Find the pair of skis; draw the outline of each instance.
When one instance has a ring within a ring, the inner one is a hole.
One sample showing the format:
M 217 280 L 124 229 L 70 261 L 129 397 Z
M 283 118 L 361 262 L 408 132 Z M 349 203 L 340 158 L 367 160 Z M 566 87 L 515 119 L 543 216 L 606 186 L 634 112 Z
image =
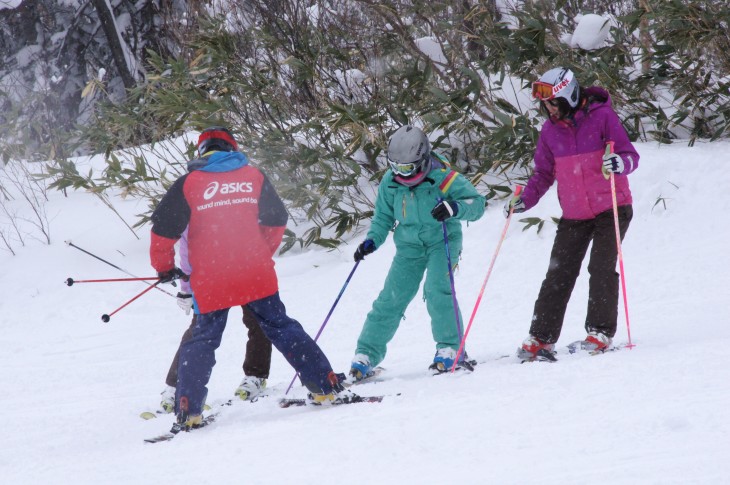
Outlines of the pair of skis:
M 140 418 L 147 420 L 154 419 L 158 416 L 171 414 L 172 413 L 161 409 L 159 409 L 153 412 L 151 411 L 145 411 L 140 414 Z M 270 395 L 268 391 L 264 391 L 260 393 L 249 399 L 240 400 L 245 402 L 254 403 L 261 399 L 268 397 Z M 228 399 L 228 400 L 214 405 L 214 407 L 224 407 L 233 405 L 234 402 L 239 400 L 237 399 Z M 206 403 L 203 408 L 204 411 L 209 411 L 213 408 Z
M 595 345 L 582 340 L 578 340 L 568 345 L 567 348 L 569 354 L 575 354 L 581 352 L 585 352 L 588 354 L 593 356 L 598 355 L 619 350 L 625 346 L 621 345 L 617 346 L 612 346 L 602 349 L 597 349 Z M 534 355 L 525 355 L 520 347 L 517 352 L 517 356 L 521 361 L 521 363 L 532 362 L 557 362 L 558 360 L 556 356 L 557 352 L 545 349 L 541 349 Z
M 191 431 L 183 424 L 175 423 L 169 432 L 150 438 L 144 440 L 145 443 L 157 443 L 165 441 L 169 441 L 176 437 L 179 433 Z M 220 412 L 217 412 L 204 416 L 201 423 L 191 430 L 196 430 L 207 426 L 215 421 L 219 413 Z
M 382 402 L 385 396 L 379 395 L 381 396 L 358 396 L 352 400 L 344 402 L 334 401 L 330 403 L 320 405 L 312 404 L 307 399 L 299 398 L 284 398 L 279 400 L 279 407 L 283 408 L 307 406 L 309 405 L 324 408 L 335 406 L 362 403 L 377 403 Z
M 190 429 L 181 424 L 175 423 L 169 432 L 150 438 L 144 440 L 145 443 L 156 443 L 173 440 L 181 432 L 193 431 L 207 426 L 215 421 L 219 414 L 220 410 L 214 412 L 203 417 L 202 422 L 194 428 Z M 334 402 L 317 406 L 325 408 L 332 406 L 336 406 L 348 404 L 367 403 L 381 403 L 385 396 L 358 396 L 351 400 L 344 402 Z M 284 408 L 304 406 L 311 405 L 307 399 L 295 398 L 283 398 L 279 400 L 279 407 Z M 150 419 L 156 416 L 157 413 L 145 412 L 141 416 L 145 419 Z M 219 407 L 228 406 L 232 404 L 233 400 L 229 400 L 219 405 Z M 145 418 L 144 415 L 149 415 Z
M 363 378 L 356 380 L 345 379 L 340 382 L 346 388 L 356 385 L 377 381 L 380 375 L 385 369 L 382 367 L 375 367 Z M 381 402 L 385 396 L 357 396 L 354 400 L 346 402 L 333 402 L 326 404 L 316 406 L 323 407 L 334 406 L 346 404 L 367 403 L 374 403 Z M 283 398 L 278 401 L 281 408 L 296 407 L 310 405 L 315 405 L 309 403 L 307 399 L 297 398 Z

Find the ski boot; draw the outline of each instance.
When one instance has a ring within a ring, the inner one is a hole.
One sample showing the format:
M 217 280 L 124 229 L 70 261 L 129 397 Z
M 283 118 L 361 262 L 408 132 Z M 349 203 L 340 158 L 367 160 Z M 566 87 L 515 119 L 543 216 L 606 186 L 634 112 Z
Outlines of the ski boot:
M 345 389 L 340 382 L 340 376 L 331 371 L 328 379 L 332 385 L 332 390 L 328 393 L 321 393 L 309 392 L 307 398 L 309 404 L 318 406 L 327 405 L 348 404 L 358 402 L 362 400 L 362 398 L 348 389 Z
M 170 413 L 174 412 L 175 402 L 175 398 L 176 388 L 171 386 L 166 386 L 166 387 L 161 394 L 161 399 L 160 406 L 162 410 L 166 413 Z
M 370 364 L 370 360 L 368 356 L 363 354 L 356 354 L 353 359 L 349 373 L 353 381 L 357 382 L 368 377 L 372 375 L 373 369 Z
M 261 394 L 266 389 L 267 381 L 266 379 L 252 376 L 245 376 L 238 388 L 235 390 L 234 394 L 242 400 L 250 400 Z
M 203 419 L 202 414 L 190 414 L 189 410 L 187 397 L 184 396 L 180 398 L 180 409 L 176 417 L 176 421 L 173 426 L 170 432 L 176 434 L 182 431 L 186 432 L 203 426 Z
M 568 346 L 570 352 L 574 353 L 580 350 L 586 351 L 592 354 L 596 354 L 605 352 L 611 349 L 612 339 L 601 332 L 594 331 L 590 331 L 584 340 L 575 342 Z
M 531 362 L 536 360 L 553 361 L 557 360 L 554 356 L 554 344 L 545 343 L 534 337 L 531 336 L 524 340 L 522 346 L 517 351 L 517 357 L 524 362 Z
M 456 356 L 456 351 L 451 348 L 442 348 L 437 350 L 432 363 L 429 367 L 430 370 L 434 371 L 434 374 L 447 372 L 451 370 L 454 364 Z

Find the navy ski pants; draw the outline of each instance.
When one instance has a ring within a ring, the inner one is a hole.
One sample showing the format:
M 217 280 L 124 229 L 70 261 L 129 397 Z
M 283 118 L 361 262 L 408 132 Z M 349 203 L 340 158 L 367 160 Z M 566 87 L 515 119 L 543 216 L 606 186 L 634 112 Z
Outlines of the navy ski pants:
M 258 320 L 261 328 L 272 343 L 284 356 L 300 375 L 301 381 L 311 392 L 328 393 L 332 391 L 330 376 L 332 368 L 328 360 L 320 348 L 304 330 L 299 322 L 287 316 L 285 307 L 277 293 L 271 296 L 251 302 L 246 305 L 254 314 Z M 191 415 L 201 414 L 207 394 L 207 387 L 215 362 L 215 350 L 219 347 L 226 324 L 229 308 L 198 315 L 192 331 L 192 337 L 181 345 L 178 372 L 178 385 L 176 391 L 176 413 L 181 412 L 181 400 L 187 403 L 187 413 Z

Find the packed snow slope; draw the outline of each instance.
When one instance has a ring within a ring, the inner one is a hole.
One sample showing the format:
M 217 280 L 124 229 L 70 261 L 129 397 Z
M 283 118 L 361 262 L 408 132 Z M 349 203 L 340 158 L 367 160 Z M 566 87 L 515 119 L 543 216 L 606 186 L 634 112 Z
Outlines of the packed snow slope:
M 277 408 L 294 371 L 275 352 L 269 384 L 272 395 L 253 404 L 239 401 L 223 409 L 215 424 L 165 443 L 145 444 L 142 440 L 169 430 L 171 415 L 144 422 L 138 414 L 157 407 L 168 367 L 189 320 L 167 293 L 150 291 L 103 323 L 100 315 L 110 313 L 146 287 L 140 283 L 64 284 L 64 280 L 126 277 L 121 272 L 63 243 L 67 240 L 138 276 L 154 276 L 148 261 L 149 230 L 144 227 L 138 240 L 100 201 L 87 193 L 50 194 L 51 246 L 31 240 L 16 253 L 0 252 L 0 370 L 0 400 L 5 417 L 0 434 L 0 477 L 9 484 L 324 483 L 371 484 L 481 483 L 727 484 L 726 462 L 730 454 L 730 378 L 726 357 L 730 342 L 730 217 L 728 141 L 694 146 L 637 144 L 643 161 L 631 178 L 635 216 L 623 245 L 632 340 L 637 347 L 595 357 L 560 354 L 558 363 L 518 363 L 512 356 L 528 331 L 534 301 L 547 267 L 555 226 L 549 221 L 538 235 L 534 228 L 523 232 L 519 218 L 559 216 L 555 187 L 534 209 L 513 219 L 469 335 L 468 352 L 480 362 L 475 372 L 431 377 L 426 370 L 434 354 L 429 318 L 420 295 L 411 304 L 385 359 L 383 381 L 353 388 L 362 395 L 387 395 L 382 403 L 323 408 Z M 352 256 L 359 237 L 337 251 L 311 250 L 276 257 L 281 296 L 290 314 L 315 336 L 353 266 Z M 359 266 L 319 340 L 336 371 L 346 372 L 364 319 L 381 287 L 395 251 L 391 239 Z M 502 202 L 494 201 L 481 220 L 466 227 L 464 249 L 456 280 L 457 293 L 467 324 L 503 227 Z M 215 405 L 231 398 L 241 378 L 245 333 L 239 308 L 232 310 L 210 383 L 208 401 Z M 585 265 L 567 312 L 559 346 L 581 338 L 588 292 Z M 120 200 L 117 207 L 129 221 L 144 208 L 140 201 Z M 627 343 L 628 333 L 621 302 L 617 343 Z M 304 396 L 304 389 L 296 385 L 289 396 Z

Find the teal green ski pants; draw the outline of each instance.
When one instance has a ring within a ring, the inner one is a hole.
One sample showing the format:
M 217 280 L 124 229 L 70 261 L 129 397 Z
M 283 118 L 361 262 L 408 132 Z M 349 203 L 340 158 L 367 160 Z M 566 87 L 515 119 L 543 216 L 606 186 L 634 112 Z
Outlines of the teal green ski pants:
M 371 310 L 368 314 L 365 323 L 358 340 L 356 353 L 365 354 L 370 358 L 370 365 L 375 366 L 382 362 L 386 354 L 387 345 L 393 338 L 407 307 L 416 295 L 425 271 L 424 297 L 431 320 L 431 330 L 437 349 L 449 347 L 458 350 L 460 338 L 457 328 L 445 247 L 443 240 L 427 247 L 411 245 L 399 245 L 382 291 L 374 302 Z M 461 249 L 461 241 L 450 241 L 449 245 L 452 265 L 456 265 Z

